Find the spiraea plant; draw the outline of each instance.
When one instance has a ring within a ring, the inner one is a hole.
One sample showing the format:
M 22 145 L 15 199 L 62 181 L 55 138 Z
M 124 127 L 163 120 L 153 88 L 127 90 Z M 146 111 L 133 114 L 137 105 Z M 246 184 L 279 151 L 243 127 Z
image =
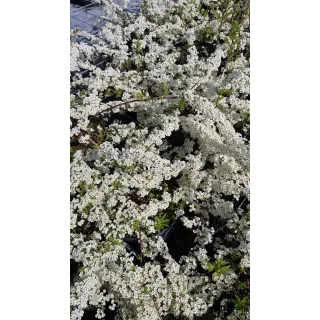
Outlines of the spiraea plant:
M 152 0 L 141 2 L 138 10 L 127 10 L 128 2 L 103 0 L 105 25 L 97 36 L 76 29 L 71 34 L 71 150 L 71 205 L 70 246 L 73 269 L 71 288 L 71 320 L 85 319 L 90 311 L 99 319 L 147 320 L 166 319 L 249 319 L 249 139 L 250 135 L 249 82 L 249 3 L 242 0 L 178 0 L 174 1 Z

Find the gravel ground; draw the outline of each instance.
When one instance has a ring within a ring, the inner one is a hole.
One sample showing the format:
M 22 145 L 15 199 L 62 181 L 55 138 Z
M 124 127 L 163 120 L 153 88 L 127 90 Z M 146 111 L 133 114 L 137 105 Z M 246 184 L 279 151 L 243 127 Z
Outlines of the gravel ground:
M 101 18 L 102 10 L 101 6 L 94 4 L 83 6 L 72 4 L 70 4 L 70 31 L 76 28 L 80 28 L 82 30 L 92 33 L 98 32 L 103 24 L 103 19 Z
M 70 31 L 76 28 L 89 32 L 94 34 L 99 32 L 104 23 L 104 19 L 102 17 L 103 9 L 99 4 L 91 3 L 88 1 L 73 1 L 77 3 L 70 3 Z M 135 0 L 130 0 L 130 6 L 127 11 L 136 12 L 139 10 L 136 6 L 139 1 Z

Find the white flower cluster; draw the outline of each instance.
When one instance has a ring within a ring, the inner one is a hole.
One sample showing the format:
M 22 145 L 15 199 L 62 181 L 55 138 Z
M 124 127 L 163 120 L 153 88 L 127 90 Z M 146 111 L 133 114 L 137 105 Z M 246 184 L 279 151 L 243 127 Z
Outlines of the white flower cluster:
M 125 320 L 164 319 L 167 315 L 194 319 L 212 311 L 217 319 L 245 319 L 249 316 L 247 303 L 249 268 L 249 98 L 249 17 L 247 1 L 239 0 L 150 0 L 142 2 L 139 13 L 126 10 L 127 1 L 100 0 L 104 4 L 106 25 L 97 37 L 77 30 L 71 33 L 75 40 L 71 42 L 71 206 L 71 259 L 77 265 L 71 283 L 71 320 L 84 319 L 87 311 L 94 309 L 97 319 L 112 318 Z

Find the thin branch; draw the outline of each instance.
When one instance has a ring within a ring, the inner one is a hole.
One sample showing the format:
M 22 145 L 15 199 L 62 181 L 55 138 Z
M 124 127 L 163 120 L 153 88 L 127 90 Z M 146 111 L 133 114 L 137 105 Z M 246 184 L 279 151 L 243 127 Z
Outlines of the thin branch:
M 110 111 L 116 108 L 124 105 L 128 105 L 132 103 L 139 102 L 147 102 L 155 100 L 165 100 L 176 99 L 179 97 L 175 96 L 165 96 L 161 97 L 158 97 L 150 99 L 145 99 L 141 100 L 137 99 L 120 103 L 120 104 L 115 105 L 101 111 L 95 114 L 94 116 L 98 116 L 105 112 Z
M 96 117 L 100 116 L 104 113 L 112 110 L 118 107 L 124 106 L 122 105 L 128 106 L 131 104 L 129 103 L 142 102 L 147 102 L 155 100 L 167 100 L 176 99 L 179 97 L 175 96 L 161 96 L 163 97 L 158 97 L 150 99 L 145 99 L 141 100 L 137 99 L 129 101 L 122 102 L 116 105 L 112 106 L 93 115 L 90 115 L 90 117 Z M 87 134 L 89 132 L 82 129 L 81 130 L 82 134 L 79 135 L 75 137 L 74 135 L 72 138 L 72 140 L 77 141 L 83 134 Z
M 145 150 L 145 152 L 150 151 L 150 148 L 156 143 L 152 143 L 152 144 L 148 146 Z
M 142 248 L 142 243 L 141 230 L 140 223 L 139 221 L 139 226 L 138 231 L 139 235 L 140 251 L 140 260 L 142 265 L 143 259 L 143 255 L 142 251 L 143 247 Z

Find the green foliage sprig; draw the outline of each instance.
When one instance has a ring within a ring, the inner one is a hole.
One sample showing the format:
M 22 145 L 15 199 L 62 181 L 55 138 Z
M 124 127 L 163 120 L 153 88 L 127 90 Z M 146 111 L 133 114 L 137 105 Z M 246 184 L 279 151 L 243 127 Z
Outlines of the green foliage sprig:
M 163 213 L 159 216 L 161 217 L 155 217 L 155 222 L 154 227 L 157 232 L 158 233 L 162 231 L 167 227 L 169 226 L 170 219 L 167 218 L 167 214 L 165 213 Z
M 222 276 L 226 274 L 226 273 L 230 268 L 231 267 L 228 261 L 227 261 L 222 258 L 221 258 L 216 261 L 212 263 L 208 261 L 207 263 L 208 271 L 213 273 L 216 276 Z
M 249 304 L 249 297 L 244 297 L 242 300 L 240 297 L 236 296 L 234 300 L 233 298 L 232 301 L 234 304 L 235 309 L 242 311 L 242 312 L 246 310 L 247 308 L 248 310 Z

